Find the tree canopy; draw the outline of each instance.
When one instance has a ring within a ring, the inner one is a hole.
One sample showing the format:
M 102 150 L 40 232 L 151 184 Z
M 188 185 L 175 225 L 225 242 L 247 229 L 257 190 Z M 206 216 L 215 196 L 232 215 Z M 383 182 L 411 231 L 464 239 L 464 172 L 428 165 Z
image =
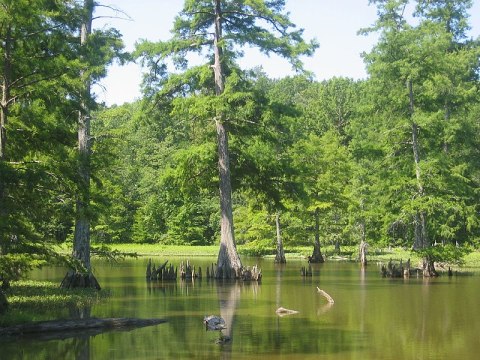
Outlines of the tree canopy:
M 306 40 L 285 11 L 285 1 L 187 1 L 173 23 L 171 39 L 156 42 L 140 41 L 132 56 L 144 64 L 143 98 L 127 105 L 107 107 L 97 104 L 88 86 L 105 76 L 107 67 L 115 59 L 126 59 L 117 29 L 93 30 L 82 44 L 79 33 L 86 15 L 83 1 L 3 1 L 0 10 L 1 119 L 0 157 L 0 279 L 4 282 L 22 275 L 29 268 L 59 258 L 54 245 L 73 241 L 75 219 L 84 214 L 93 243 L 220 244 L 218 267 L 223 277 L 237 276 L 242 265 L 235 246 L 239 243 L 251 254 L 273 253 L 280 233 L 284 246 L 369 243 L 374 246 L 402 246 L 418 250 L 425 259 L 426 273 L 433 273 L 432 263 L 441 259 L 458 260 L 466 247 L 479 245 L 480 127 L 480 40 L 467 37 L 471 0 L 410 1 L 406 0 L 371 0 L 378 12 L 378 20 L 360 33 L 379 35 L 376 45 L 364 55 L 368 78 L 361 80 L 340 78 L 318 81 L 303 69 L 301 59 L 313 53 L 319 43 Z M 238 62 L 246 47 L 257 47 L 262 53 L 284 56 L 298 72 L 295 76 L 271 79 L 260 68 L 242 69 Z M 90 121 L 87 182 L 79 174 L 82 158 L 77 149 L 79 114 Z M 76 206 L 82 195 L 89 206 L 79 211 Z

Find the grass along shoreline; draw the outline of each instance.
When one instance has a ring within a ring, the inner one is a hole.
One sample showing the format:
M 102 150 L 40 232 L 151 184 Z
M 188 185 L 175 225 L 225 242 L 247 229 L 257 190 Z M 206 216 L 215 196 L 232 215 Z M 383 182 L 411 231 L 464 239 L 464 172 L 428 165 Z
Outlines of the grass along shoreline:
M 217 257 L 219 248 L 218 245 L 201 246 L 179 245 L 141 244 L 112 244 L 108 246 L 113 250 L 125 253 L 135 253 L 139 256 L 144 257 L 200 257 L 204 256 L 209 257 Z M 371 263 L 385 263 L 391 260 L 396 261 L 406 261 L 410 259 L 412 264 L 416 264 L 422 260 L 418 255 L 409 250 L 398 247 L 394 248 L 374 248 L 372 247 L 368 249 L 367 260 Z M 322 246 L 322 253 L 327 261 L 337 260 L 352 261 L 357 261 L 358 257 L 358 246 L 351 245 L 341 246 L 341 253 L 336 253 L 333 245 Z M 295 247 L 285 247 L 285 253 L 286 259 L 305 259 L 312 254 L 313 246 L 297 246 Z M 473 269 L 480 271 L 480 251 L 478 249 L 465 256 L 463 266 L 449 265 L 458 270 Z M 250 247 L 246 245 L 236 245 L 241 256 L 254 256 L 266 258 L 272 258 L 276 256 L 273 248 L 263 252 L 259 255 L 251 251 Z M 439 264 L 446 266 L 449 264 Z
M 5 314 L 0 315 L 0 326 L 5 327 L 28 322 L 50 320 L 61 318 L 69 318 L 73 312 L 77 312 L 82 309 L 87 309 L 91 306 L 107 299 L 110 295 L 109 290 L 81 289 L 68 289 L 60 288 L 59 283 L 44 281 L 22 280 L 12 282 L 10 288 L 5 291 L 9 304 L 8 309 Z

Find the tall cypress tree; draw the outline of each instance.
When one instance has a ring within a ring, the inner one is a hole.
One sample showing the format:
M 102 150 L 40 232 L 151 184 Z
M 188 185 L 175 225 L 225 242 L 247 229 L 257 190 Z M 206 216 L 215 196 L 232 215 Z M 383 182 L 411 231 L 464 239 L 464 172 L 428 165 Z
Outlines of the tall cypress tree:
M 51 246 L 58 234 L 61 209 L 68 208 L 67 182 L 62 175 L 62 170 L 68 171 L 68 141 L 70 133 L 68 115 L 71 103 L 67 96 L 68 80 L 72 74 L 74 46 L 72 40 L 78 15 L 78 10 L 74 1 L 62 1 L 41 0 L 35 1 L 3 1 L 0 10 L 0 66 L 1 72 L 0 131 L 0 279 L 5 283 L 22 275 L 26 269 L 43 264 L 55 256 Z
M 220 249 L 217 264 L 217 273 L 219 277 L 228 278 L 240 276 L 242 265 L 236 249 L 234 233 L 230 172 L 230 157 L 228 145 L 229 119 L 227 93 L 236 85 L 228 79 L 235 73 L 235 60 L 242 55 L 242 47 L 249 46 L 257 47 L 264 53 L 275 53 L 289 60 L 296 69 L 301 69 L 300 55 L 311 55 L 317 46 L 316 42 L 306 43 L 302 38 L 302 30 L 295 30 L 284 10 L 285 0 L 267 1 L 187 0 L 182 11 L 175 20 L 172 40 L 154 44 L 146 42 L 140 44 L 137 49 L 138 55 L 149 61 L 153 75 L 164 75 L 160 80 L 156 77 L 149 79 L 150 83 L 156 85 L 158 99 L 174 96 L 188 96 L 204 94 L 204 104 L 198 107 L 204 113 L 196 115 L 207 116 L 214 122 L 217 134 L 217 141 L 219 176 L 221 231 Z M 207 64 L 187 70 L 187 54 L 192 52 L 206 55 Z M 170 57 L 177 66 L 185 71 L 182 76 L 169 76 L 162 62 Z M 155 93 L 155 88 L 150 88 L 150 94 Z
M 382 112 L 385 138 L 389 144 L 387 161 L 391 166 L 388 180 L 392 192 L 389 198 L 390 208 L 396 212 L 396 220 L 391 224 L 391 228 L 402 222 L 410 228 L 413 248 L 424 255 L 424 276 L 435 275 L 434 261 L 438 259 L 438 251 L 431 246 L 437 241 L 448 242 L 463 236 L 449 225 L 453 219 L 461 219 L 465 214 L 457 216 L 454 203 L 465 198 L 462 189 L 449 180 L 452 173 L 456 173 L 466 187 L 470 187 L 467 172 L 458 173 L 458 163 L 454 164 L 448 161 L 445 153 L 450 145 L 445 140 L 451 141 L 455 136 L 449 128 L 455 114 L 464 113 L 469 97 L 475 93 L 478 64 L 478 49 L 466 44 L 459 45 L 465 30 L 467 1 L 449 1 L 415 2 L 417 9 L 418 24 L 412 25 L 407 20 L 405 9 L 410 2 L 406 0 L 399 1 L 389 0 L 385 1 L 372 1 L 378 7 L 379 19 L 372 30 L 380 32 L 380 41 L 366 58 L 373 88 L 377 88 L 377 109 L 387 109 L 388 113 Z M 446 220 L 443 224 L 438 219 Z M 410 145 L 408 150 L 405 143 Z
M 91 116 L 96 104 L 91 91 L 91 85 L 106 75 L 106 68 L 115 58 L 124 59 L 121 50 L 123 46 L 118 31 L 111 29 L 94 31 L 92 27 L 95 8 L 96 4 L 94 0 L 83 0 L 82 15 L 79 25 L 78 70 L 78 79 L 75 83 L 73 90 L 77 101 L 77 132 L 78 138 L 77 171 L 76 184 L 77 182 L 74 234 L 72 255 L 78 262 L 80 266 L 69 271 L 62 282 L 62 287 L 90 287 L 101 288 L 91 270 L 90 230 L 91 211 L 90 207 L 91 149 L 93 139 L 91 133 Z

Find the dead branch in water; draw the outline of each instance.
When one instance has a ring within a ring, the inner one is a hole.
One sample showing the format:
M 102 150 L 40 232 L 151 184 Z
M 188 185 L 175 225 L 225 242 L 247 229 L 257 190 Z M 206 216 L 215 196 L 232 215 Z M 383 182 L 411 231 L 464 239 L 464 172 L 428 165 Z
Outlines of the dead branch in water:
M 298 311 L 294 310 L 287 309 L 282 307 L 280 307 L 276 310 L 276 314 L 280 316 L 283 316 L 295 314 L 299 313 Z
M 334 301 L 332 297 L 327 293 L 323 290 L 318 287 L 317 288 L 318 292 L 325 297 L 330 304 L 334 304 Z

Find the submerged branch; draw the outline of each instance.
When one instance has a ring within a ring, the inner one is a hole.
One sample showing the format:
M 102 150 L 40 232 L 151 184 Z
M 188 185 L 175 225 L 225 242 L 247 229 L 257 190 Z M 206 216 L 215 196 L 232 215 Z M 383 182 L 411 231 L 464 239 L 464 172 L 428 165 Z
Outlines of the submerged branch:
M 276 313 L 277 315 L 282 317 L 287 315 L 291 315 L 299 313 L 299 311 L 288 309 L 281 307 L 279 307 L 276 311 Z
M 334 301 L 332 297 L 327 293 L 323 290 L 318 287 L 317 286 L 317 291 L 323 296 L 325 297 L 330 304 L 334 304 Z

